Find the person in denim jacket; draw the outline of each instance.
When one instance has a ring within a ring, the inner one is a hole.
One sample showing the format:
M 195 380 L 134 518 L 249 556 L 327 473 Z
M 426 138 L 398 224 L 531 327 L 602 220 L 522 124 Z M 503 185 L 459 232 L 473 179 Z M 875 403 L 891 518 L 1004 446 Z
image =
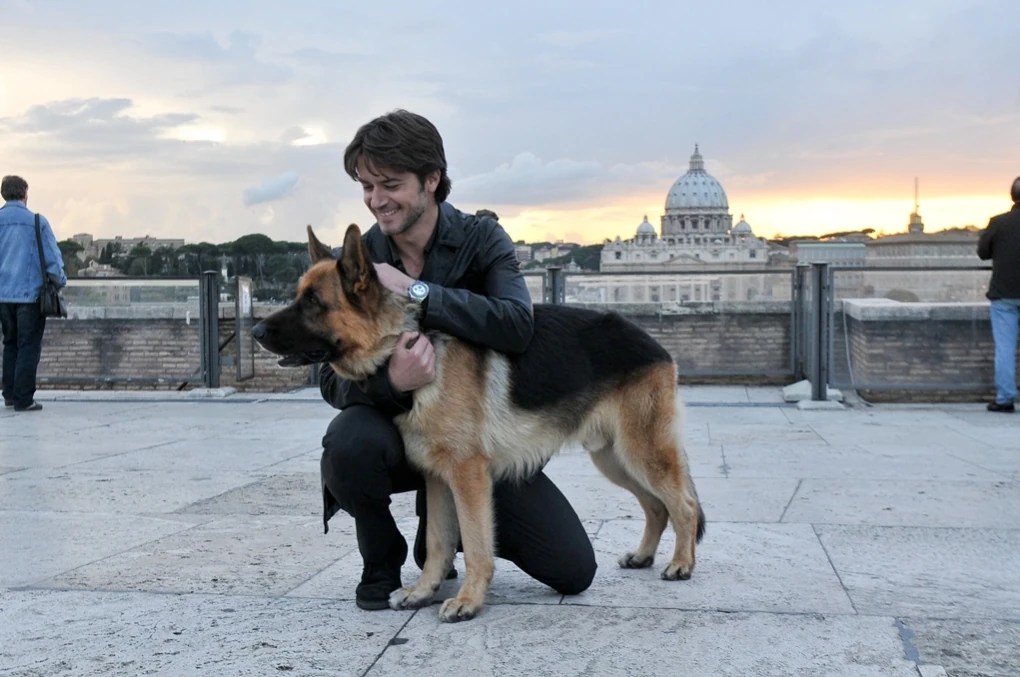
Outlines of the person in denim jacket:
M 43 407 L 34 401 L 37 369 L 40 360 L 45 321 L 40 312 L 38 301 L 43 282 L 35 230 L 35 213 L 27 209 L 28 183 L 20 176 L 5 176 L 0 183 L 0 191 L 5 203 L 0 209 L 0 323 L 3 335 L 2 391 L 5 407 L 13 407 L 15 411 L 38 411 Z M 40 227 L 47 273 L 63 287 L 67 282 L 60 250 L 48 220 L 40 214 Z

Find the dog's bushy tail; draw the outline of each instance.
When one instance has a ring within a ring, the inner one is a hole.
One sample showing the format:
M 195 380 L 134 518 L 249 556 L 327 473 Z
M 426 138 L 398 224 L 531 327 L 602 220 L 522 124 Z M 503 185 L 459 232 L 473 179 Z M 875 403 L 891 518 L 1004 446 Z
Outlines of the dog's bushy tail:
M 698 506 L 698 512 L 696 536 L 696 543 L 700 543 L 706 530 L 706 518 L 699 499 L 696 488 L 690 473 L 684 440 L 685 418 L 685 407 L 683 401 L 677 396 L 675 407 L 673 426 L 673 432 L 677 445 L 684 457 L 684 464 L 686 471 L 686 483 Z

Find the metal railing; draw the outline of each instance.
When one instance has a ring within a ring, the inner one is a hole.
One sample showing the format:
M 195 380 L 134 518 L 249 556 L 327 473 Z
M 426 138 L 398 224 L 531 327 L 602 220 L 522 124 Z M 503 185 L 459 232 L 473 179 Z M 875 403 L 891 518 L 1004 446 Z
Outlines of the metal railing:
M 749 312 L 741 301 L 786 301 L 789 305 L 789 369 L 777 372 L 810 382 L 812 400 L 827 400 L 829 388 L 848 388 L 858 390 L 923 390 L 972 391 L 992 388 L 991 376 L 988 372 L 974 373 L 970 379 L 940 376 L 939 370 L 946 368 L 937 355 L 910 354 L 910 345 L 888 346 L 905 354 L 896 358 L 901 362 L 921 363 L 926 359 L 931 378 L 910 374 L 875 380 L 874 371 L 863 381 L 855 371 L 852 344 L 863 340 L 853 332 L 865 331 L 847 320 L 847 307 L 879 299 L 902 304 L 896 307 L 908 313 L 918 309 L 910 303 L 947 307 L 957 314 L 945 322 L 969 323 L 975 352 L 988 356 L 990 335 L 982 323 L 987 322 L 984 295 L 991 269 L 987 266 L 843 266 L 826 263 L 798 264 L 788 271 L 769 269 L 728 269 L 659 273 L 638 272 L 596 273 L 566 272 L 554 266 L 546 270 L 542 301 L 555 304 L 578 304 L 631 314 L 662 317 L 684 315 L 687 309 L 709 306 L 709 313 L 719 314 Z M 768 275 L 779 279 L 788 275 L 788 287 L 765 284 L 753 298 L 733 297 L 720 298 L 707 278 L 734 277 L 759 276 L 758 284 Z M 659 290 L 668 278 L 675 287 L 682 284 L 705 291 L 698 298 L 666 299 L 657 291 L 655 296 L 642 292 L 623 299 L 613 298 L 608 287 L 644 287 Z M 751 376 L 778 373 L 748 367 L 740 370 L 680 370 L 681 375 L 730 376 L 740 374 Z M 585 293 L 583 280 L 601 280 L 598 293 Z M 867 355 L 879 352 L 872 348 L 858 351 Z M 736 310 L 727 310 L 727 303 L 736 305 Z M 574 285 L 572 278 L 583 281 Z
M 787 269 L 713 269 L 668 273 L 627 272 L 597 273 L 567 271 L 556 267 L 524 274 L 533 302 L 582 306 L 616 311 L 637 320 L 674 354 L 681 376 L 737 379 L 767 376 L 811 383 L 811 399 L 826 399 L 828 389 L 980 391 L 992 387 L 991 344 L 985 291 L 990 267 L 853 267 L 814 262 Z M 201 383 L 210 388 L 219 387 L 224 363 L 235 367 L 237 383 L 255 377 L 255 346 L 250 334 L 254 319 L 252 280 L 241 276 L 233 289 L 234 333 L 224 340 L 219 335 L 224 290 L 218 272 L 209 271 L 196 278 L 74 278 L 64 290 L 71 320 L 170 320 L 174 322 L 133 324 L 131 343 L 113 335 L 118 331 L 103 322 L 57 330 L 67 355 L 56 358 L 45 355 L 39 381 L 53 383 L 93 382 L 135 384 Z M 760 338 L 760 345 L 752 358 L 740 353 Z

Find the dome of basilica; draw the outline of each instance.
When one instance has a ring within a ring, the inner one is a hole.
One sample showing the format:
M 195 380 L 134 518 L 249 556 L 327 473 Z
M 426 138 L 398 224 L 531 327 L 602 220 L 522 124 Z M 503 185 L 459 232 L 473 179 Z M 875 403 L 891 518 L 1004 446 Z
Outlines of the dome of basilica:
M 647 214 L 642 223 L 638 227 L 636 231 L 637 235 L 656 235 L 656 230 L 654 226 L 648 221 Z
M 726 194 L 721 184 L 704 170 L 704 162 L 697 145 L 690 160 L 690 170 L 674 182 L 668 194 L 666 202 L 666 210 L 711 210 L 727 211 L 729 207 Z

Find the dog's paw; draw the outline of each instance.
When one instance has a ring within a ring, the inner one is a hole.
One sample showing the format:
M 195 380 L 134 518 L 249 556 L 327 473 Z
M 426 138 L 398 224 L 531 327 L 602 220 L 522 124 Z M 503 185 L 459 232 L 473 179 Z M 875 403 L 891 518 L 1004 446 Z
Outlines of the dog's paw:
M 634 569 L 639 568 L 646 568 L 651 566 L 654 561 L 654 555 L 647 556 L 639 555 L 635 553 L 627 553 L 619 558 L 618 563 L 621 568 L 630 568 Z
M 468 601 L 456 597 L 446 600 L 440 608 L 439 617 L 442 622 L 457 622 L 469 620 L 475 617 L 482 608 L 482 604 Z
M 691 578 L 693 569 L 693 565 L 684 563 L 680 563 L 673 561 L 662 571 L 661 578 L 664 580 L 687 580 Z
M 409 586 L 394 591 L 389 598 L 389 605 L 391 609 L 398 610 L 406 610 L 423 608 L 431 603 L 434 593 L 431 591 L 422 592 L 417 590 L 415 586 Z

